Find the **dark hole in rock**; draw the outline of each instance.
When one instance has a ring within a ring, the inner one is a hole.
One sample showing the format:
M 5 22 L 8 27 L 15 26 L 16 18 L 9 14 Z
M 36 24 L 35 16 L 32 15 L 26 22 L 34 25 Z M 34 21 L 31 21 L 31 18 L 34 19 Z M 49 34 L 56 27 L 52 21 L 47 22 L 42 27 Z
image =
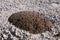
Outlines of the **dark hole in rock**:
M 48 19 L 42 15 L 38 12 L 32 11 L 20 11 L 22 12 L 18 12 L 11 15 L 8 19 L 9 22 L 13 24 L 11 25 L 14 25 L 19 28 L 30 32 L 31 33 L 36 34 L 41 33 L 47 31 L 49 31 L 52 25 L 52 22 Z

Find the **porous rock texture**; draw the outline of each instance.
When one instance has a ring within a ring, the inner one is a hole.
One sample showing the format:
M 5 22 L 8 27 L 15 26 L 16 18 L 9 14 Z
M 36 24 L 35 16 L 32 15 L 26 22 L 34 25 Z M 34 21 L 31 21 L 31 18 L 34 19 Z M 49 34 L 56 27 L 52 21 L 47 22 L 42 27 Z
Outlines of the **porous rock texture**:
M 51 29 L 52 23 L 51 21 L 38 12 L 32 11 L 20 11 L 22 12 L 18 12 L 11 15 L 8 19 L 8 21 L 14 25 L 19 28 L 30 32 L 31 33 L 36 34 L 41 33 L 47 31 L 49 31 Z
M 53 35 L 59 35 L 60 29 L 60 0 L 0 0 L 0 40 L 60 40 L 60 37 L 58 36 L 53 37 L 55 36 Z M 24 30 L 22 30 L 16 27 L 10 23 L 8 22 L 8 18 L 13 14 L 18 12 L 22 12 L 20 11 L 36 11 L 40 13 L 40 14 L 44 14 L 45 18 L 46 17 L 51 21 L 53 25 L 52 26 L 51 31 L 46 31 L 42 33 L 36 34 L 32 34 Z

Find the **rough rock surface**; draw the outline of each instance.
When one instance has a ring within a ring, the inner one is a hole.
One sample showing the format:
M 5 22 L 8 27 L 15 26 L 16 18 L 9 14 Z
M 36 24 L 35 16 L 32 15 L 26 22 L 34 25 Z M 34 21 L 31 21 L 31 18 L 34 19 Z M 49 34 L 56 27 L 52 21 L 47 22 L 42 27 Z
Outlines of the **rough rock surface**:
M 59 36 L 55 37 L 53 36 L 59 33 L 60 31 L 60 0 L 0 0 L 0 40 L 60 40 L 60 37 Z M 8 18 L 14 13 L 22 11 L 28 11 L 28 10 L 32 11 L 36 11 L 42 14 L 43 14 L 53 22 L 53 25 L 51 29 L 53 31 L 48 32 L 50 31 L 43 32 L 45 33 L 37 34 L 30 34 L 30 33 L 23 30 L 21 30 L 18 28 L 17 28 L 13 25 L 8 22 Z
M 31 33 L 36 34 L 41 33 L 47 31 L 49 31 L 51 29 L 52 23 L 51 21 L 38 12 L 32 11 L 20 11 L 22 12 L 15 13 L 11 15 L 8 19 L 8 21 L 14 25 L 19 28 L 30 32 Z

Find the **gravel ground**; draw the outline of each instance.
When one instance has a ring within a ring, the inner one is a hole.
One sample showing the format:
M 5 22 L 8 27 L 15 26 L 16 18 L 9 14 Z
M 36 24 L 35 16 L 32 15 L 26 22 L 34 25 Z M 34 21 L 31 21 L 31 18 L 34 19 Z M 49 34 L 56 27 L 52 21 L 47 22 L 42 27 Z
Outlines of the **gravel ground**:
M 0 0 L 0 40 L 60 40 L 60 37 L 58 36 L 54 37 L 54 35 L 58 34 L 60 31 L 60 0 Z M 47 17 L 52 21 L 53 21 L 53 25 L 51 29 L 53 30 L 51 32 L 47 31 L 43 33 L 39 34 L 32 34 L 23 30 L 21 30 L 18 28 L 17 28 L 13 25 L 8 22 L 8 19 L 10 16 L 11 15 L 14 13 L 22 11 L 27 11 L 27 10 L 40 12 L 41 13 L 45 15 Z

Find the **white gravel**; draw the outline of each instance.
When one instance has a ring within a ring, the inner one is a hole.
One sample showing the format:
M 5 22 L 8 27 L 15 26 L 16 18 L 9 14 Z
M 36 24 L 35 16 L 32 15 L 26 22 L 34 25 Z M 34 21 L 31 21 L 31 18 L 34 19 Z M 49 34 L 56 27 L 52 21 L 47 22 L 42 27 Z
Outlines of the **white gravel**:
M 60 32 L 60 0 L 0 0 L 0 40 L 60 40 L 60 37 L 52 37 L 55 35 L 59 32 Z M 23 11 L 23 10 L 27 11 L 28 10 L 33 11 L 37 11 L 43 14 L 47 17 L 51 19 L 50 20 L 54 22 L 54 23 L 51 29 L 53 30 L 50 32 L 47 31 L 41 34 L 35 34 L 37 35 L 31 34 L 30 33 L 23 30 L 21 30 L 17 28 L 13 25 L 8 22 L 8 18 L 11 17 L 9 16 L 16 12 Z

